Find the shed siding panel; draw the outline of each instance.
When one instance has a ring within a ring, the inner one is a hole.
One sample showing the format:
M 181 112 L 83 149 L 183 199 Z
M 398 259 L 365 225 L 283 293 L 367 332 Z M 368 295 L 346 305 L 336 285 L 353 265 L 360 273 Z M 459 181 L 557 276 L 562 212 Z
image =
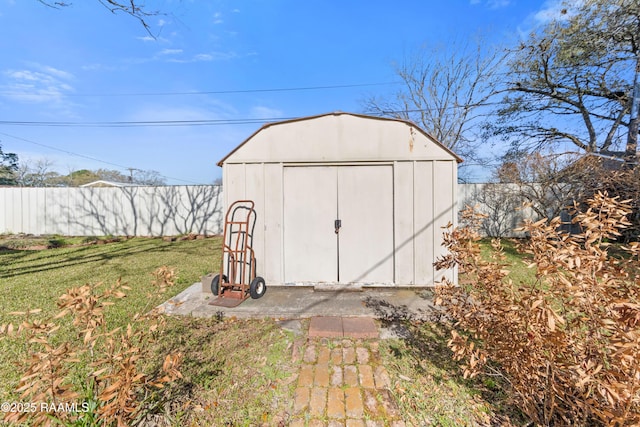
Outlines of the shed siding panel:
M 236 200 L 245 199 L 245 164 L 231 164 L 225 166 L 224 188 L 225 188 L 224 197 L 225 203 L 224 209 L 225 216 L 228 207 Z
M 414 249 L 413 235 L 414 231 L 413 224 L 413 214 L 414 210 L 413 205 L 413 162 L 396 162 L 394 165 L 394 199 L 395 247 L 395 283 L 406 284 L 414 284 L 414 279 L 413 275 Z
M 268 284 L 273 283 L 279 284 L 284 283 L 282 272 L 282 232 L 283 204 L 283 194 L 282 189 L 283 169 L 281 164 L 264 164 L 264 184 L 265 188 L 264 211 L 263 215 L 265 219 L 264 238 L 265 242 L 264 251 L 260 256 L 263 260 L 264 270 L 257 272 L 264 277 Z
M 223 209 L 223 222 L 225 221 L 227 213 L 227 210 L 234 201 L 245 199 L 245 164 L 239 164 L 235 165 L 225 165 L 224 184 L 225 189 L 224 196 L 225 203 Z M 228 256 L 223 254 L 223 259 L 222 261 L 225 271 L 227 271 L 228 261 Z M 225 227 L 223 223 L 223 232 Z
M 445 231 L 444 227 L 450 222 L 455 224 L 455 202 L 453 193 L 456 184 L 454 180 L 455 176 L 454 166 L 454 162 L 439 162 L 434 163 L 434 227 L 435 232 L 433 246 L 436 258 L 446 253 L 446 249 L 441 245 L 442 235 Z M 443 275 L 450 279 L 454 278 L 450 270 L 445 271 L 435 270 L 435 280 L 440 281 Z
M 434 250 L 433 246 L 434 240 L 433 205 L 434 188 L 433 171 L 433 162 L 416 162 L 414 166 L 414 181 L 415 195 L 414 199 L 415 239 L 415 283 L 421 285 L 432 284 L 434 277 Z
M 265 212 L 265 205 L 264 170 L 262 164 L 251 164 L 246 166 L 245 174 L 246 178 L 245 191 L 245 195 L 246 199 L 254 201 L 255 205 L 256 217 L 253 239 L 253 248 L 255 252 L 256 260 L 256 267 L 257 275 L 262 275 L 264 270 L 264 248 Z

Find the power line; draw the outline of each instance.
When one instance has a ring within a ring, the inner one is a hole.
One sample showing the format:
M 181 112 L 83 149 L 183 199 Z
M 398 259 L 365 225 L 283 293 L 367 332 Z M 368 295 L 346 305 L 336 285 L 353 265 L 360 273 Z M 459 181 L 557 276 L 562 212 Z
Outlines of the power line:
M 296 117 L 283 117 L 279 118 L 268 118 L 260 119 L 256 118 L 236 119 L 214 119 L 192 120 L 169 120 L 147 121 L 113 121 L 91 122 L 51 121 L 0 121 L 0 125 L 40 127 L 133 127 L 156 126 L 206 126 L 221 125 L 266 123 L 293 119 Z
M 365 87 L 395 85 L 403 83 L 399 81 L 394 82 L 363 83 L 357 84 L 327 85 L 319 86 L 308 86 L 284 88 L 266 88 L 250 89 L 228 90 L 195 91 L 173 92 L 149 92 L 127 93 L 112 93 L 78 94 L 68 93 L 64 96 L 73 97 L 118 97 L 141 96 L 180 96 L 226 94 L 258 93 L 275 92 L 284 92 L 305 91 L 322 90 Z M 0 95 L 10 96 L 13 95 L 24 95 L 24 93 L 8 92 L 4 92 L 0 91 Z
M 1 135 L 21 141 L 36 145 L 47 148 L 57 151 L 62 152 L 69 155 L 94 161 L 98 162 L 119 168 L 125 170 L 143 170 L 138 168 L 134 168 L 103 160 L 99 159 L 89 156 L 62 149 L 38 142 L 24 138 L 2 132 L 0 132 L 0 136 Z M 160 176 L 164 178 L 187 183 L 192 184 L 200 184 L 194 181 L 185 180 L 160 174 Z
M 89 122 L 67 121 L 28 121 L 0 120 L 0 125 L 11 126 L 42 127 L 89 127 L 112 128 L 139 127 L 168 127 L 191 126 L 219 126 L 230 125 L 263 124 L 300 119 L 302 116 L 290 116 L 288 117 L 254 118 L 226 119 L 177 120 L 122 121 L 97 121 Z M 493 101 L 491 102 L 483 102 L 478 104 L 462 105 L 455 105 L 443 107 L 422 108 L 412 109 L 390 110 L 385 109 L 365 111 L 363 114 L 367 114 L 382 117 L 402 117 L 409 114 L 433 111 L 464 109 L 471 109 L 487 107 L 499 105 L 504 105 L 505 101 Z
M 178 120 L 121 121 L 95 121 L 89 122 L 67 121 L 32 121 L 0 120 L 0 125 L 11 126 L 40 127 L 89 127 L 112 128 L 139 127 L 166 127 L 189 126 L 212 126 L 258 124 L 274 123 L 284 121 L 300 119 L 300 116 L 291 116 L 287 117 L 255 118 L 225 119 Z M 422 108 L 393 110 L 389 109 L 369 110 L 362 113 L 383 117 L 403 117 L 410 114 L 432 111 L 452 110 L 461 109 L 472 109 L 506 104 L 504 101 L 493 101 L 491 102 L 483 102 L 478 104 L 462 105 L 455 105 L 443 107 Z
M 138 121 L 102 121 L 88 122 L 66 121 L 18 121 L 0 120 L 0 125 L 15 126 L 44 127 L 105 127 L 109 128 L 126 127 L 198 126 L 242 125 L 247 124 L 263 124 L 298 119 L 301 117 L 292 117 L 251 118 L 229 119 L 176 120 Z M 389 116 L 402 114 L 415 113 L 442 109 L 435 107 L 434 108 L 391 110 L 367 111 L 366 114 Z M 475 108 L 502 104 L 502 102 L 487 102 L 482 104 L 467 106 L 454 106 L 446 107 L 443 109 L 450 110 L 465 108 Z

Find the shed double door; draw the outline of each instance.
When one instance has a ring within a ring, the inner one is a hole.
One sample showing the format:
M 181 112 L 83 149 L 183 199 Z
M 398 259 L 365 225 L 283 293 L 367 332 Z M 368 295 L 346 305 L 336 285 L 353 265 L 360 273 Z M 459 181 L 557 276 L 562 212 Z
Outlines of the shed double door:
M 293 166 L 284 168 L 284 270 L 285 282 L 393 283 L 393 169 L 391 165 L 364 165 L 360 166 Z

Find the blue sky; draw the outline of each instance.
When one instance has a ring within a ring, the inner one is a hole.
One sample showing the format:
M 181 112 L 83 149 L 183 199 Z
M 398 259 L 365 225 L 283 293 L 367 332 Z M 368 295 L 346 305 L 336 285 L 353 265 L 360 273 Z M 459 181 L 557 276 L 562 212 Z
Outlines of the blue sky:
M 0 143 L 4 151 L 17 153 L 22 161 L 33 162 L 43 158 L 53 162 L 53 169 L 64 174 L 80 169 L 116 169 L 128 174 L 127 168 L 159 171 L 169 184 L 209 184 L 222 175 L 215 163 L 260 127 L 260 123 L 187 126 L 54 126 L 10 125 L 2 122 L 53 122 L 82 123 L 215 120 L 239 121 L 298 117 L 337 111 L 364 112 L 364 98 L 392 93 L 398 88 L 392 65 L 422 46 L 434 46 L 484 33 L 488 43 L 513 44 L 521 35 L 526 34 L 557 8 L 557 0 L 410 0 L 398 2 L 371 0 L 333 1 L 237 0 L 146 0 L 147 7 L 162 13 L 147 20 L 154 38 L 134 19 L 126 15 L 109 13 L 97 0 L 74 1 L 72 6 L 54 10 L 35 0 L 0 0 Z M 309 90 L 271 90 L 321 87 L 352 86 Z

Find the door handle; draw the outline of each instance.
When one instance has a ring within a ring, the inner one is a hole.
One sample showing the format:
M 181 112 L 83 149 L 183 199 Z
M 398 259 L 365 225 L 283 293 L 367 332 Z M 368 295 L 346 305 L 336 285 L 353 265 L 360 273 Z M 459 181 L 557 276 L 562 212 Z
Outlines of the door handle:
M 336 219 L 334 223 L 335 230 L 335 234 L 338 234 L 341 227 L 341 220 L 337 219 Z

